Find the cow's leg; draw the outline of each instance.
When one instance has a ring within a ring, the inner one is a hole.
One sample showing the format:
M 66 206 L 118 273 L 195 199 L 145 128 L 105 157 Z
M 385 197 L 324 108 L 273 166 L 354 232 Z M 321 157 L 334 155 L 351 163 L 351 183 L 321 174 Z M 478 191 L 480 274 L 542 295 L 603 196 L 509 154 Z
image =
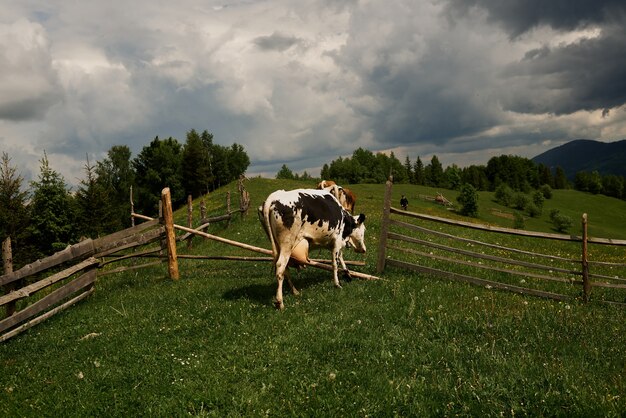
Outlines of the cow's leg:
M 339 282 L 338 276 L 338 272 L 337 257 L 338 252 L 335 248 L 333 251 L 332 265 L 333 269 L 333 279 L 335 287 L 340 288 L 342 287 Z
M 291 289 L 293 295 L 299 295 L 300 293 L 296 288 L 291 279 L 291 276 L 289 268 L 285 269 L 285 275 L 288 283 Z
M 343 258 L 342 252 L 341 249 L 338 253 L 338 259 L 342 267 L 343 274 L 345 277 L 346 281 L 351 281 L 352 277 L 347 267 Z
M 276 268 L 277 288 L 275 304 L 276 308 L 282 310 L 284 309 L 282 288 L 283 284 L 283 280 L 288 263 L 290 255 L 286 252 L 281 251 L 277 259 L 276 264 Z

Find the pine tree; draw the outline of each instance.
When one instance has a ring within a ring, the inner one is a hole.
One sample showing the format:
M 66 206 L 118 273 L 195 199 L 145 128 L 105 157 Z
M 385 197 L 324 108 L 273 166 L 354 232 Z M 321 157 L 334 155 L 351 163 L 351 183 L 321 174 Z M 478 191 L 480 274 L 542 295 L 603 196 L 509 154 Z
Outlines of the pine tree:
M 411 162 L 408 155 L 407 154 L 405 161 L 405 169 L 407 174 L 407 178 L 409 183 L 414 183 L 414 174 Z
M 209 183 L 207 165 L 208 167 L 208 150 L 204 145 L 200 135 L 193 129 L 187 133 L 187 139 L 183 149 L 182 162 L 182 175 L 183 185 L 185 189 L 185 194 L 190 194 L 195 197 L 197 197 L 208 192 L 207 184 Z
M 108 195 L 103 183 L 97 181 L 94 166 L 90 164 L 88 156 L 87 161 L 84 167 L 87 178 L 80 181 L 80 185 L 76 193 L 75 198 L 77 213 L 77 230 L 80 235 L 92 238 L 96 238 L 116 231 L 120 229 L 120 223 L 113 210 L 112 202 Z
M 414 184 L 420 185 L 424 185 L 425 183 L 425 174 L 423 162 L 421 160 L 419 156 L 418 156 L 416 161 L 414 165 L 413 176 L 414 174 Z
M 460 213 L 463 215 L 473 217 L 478 217 L 478 192 L 472 185 L 465 183 L 460 187 L 460 191 L 457 200 L 461 204 Z
M 427 185 L 434 187 L 439 187 L 443 186 L 444 180 L 444 172 L 443 167 L 436 155 L 432 156 L 430 164 L 426 167 L 425 171 L 426 181 Z
M 22 189 L 23 177 L 17 174 L 17 168 L 10 165 L 10 159 L 7 153 L 3 151 L 0 163 L 0 240 L 4 240 L 8 235 L 14 240 L 23 231 L 28 222 L 28 215 L 26 207 L 26 202 L 28 197 L 28 193 Z
M 330 179 L 330 172 L 329 165 L 326 163 L 325 163 L 322 168 L 320 174 L 321 179 Z
M 120 230 L 130 225 L 130 187 L 134 186 L 135 176 L 135 172 L 131 164 L 131 152 L 129 147 L 125 145 L 115 145 L 109 150 L 105 159 L 98 162 L 95 168 L 96 180 L 98 184 L 104 191 L 108 197 L 111 208 L 114 225 L 112 230 Z
M 567 189 L 568 187 L 568 181 L 565 175 L 565 173 L 562 167 L 558 166 L 557 166 L 555 171 L 554 182 L 554 188 L 557 189 Z
M 31 222 L 28 229 L 33 239 L 33 243 L 38 249 L 41 255 L 49 255 L 53 252 L 61 250 L 75 239 L 75 230 L 74 223 L 76 216 L 73 198 L 66 187 L 63 177 L 51 168 L 45 151 L 44 156 L 40 161 L 41 165 L 38 180 L 31 182 L 33 193 L 31 208 Z
M 276 175 L 276 179 L 285 179 L 292 180 L 294 179 L 294 175 L 292 171 L 288 168 L 286 164 L 283 164 L 281 168 Z
M 27 205 L 28 197 L 28 192 L 23 189 L 24 178 L 17 173 L 17 168 L 11 165 L 9 155 L 3 151 L 0 163 L 0 240 L 3 241 L 9 236 L 11 240 L 14 264 L 17 265 L 26 264 L 34 260 L 30 247 L 27 230 L 30 219 L 29 209 Z
M 183 202 L 186 196 L 182 183 L 182 146 L 177 140 L 171 137 L 163 141 L 156 137 L 153 141 L 141 151 L 133 161 L 133 166 L 136 170 L 137 200 L 135 207 L 142 213 L 152 215 L 157 213 L 162 189 L 166 187 L 170 188 L 173 204 Z

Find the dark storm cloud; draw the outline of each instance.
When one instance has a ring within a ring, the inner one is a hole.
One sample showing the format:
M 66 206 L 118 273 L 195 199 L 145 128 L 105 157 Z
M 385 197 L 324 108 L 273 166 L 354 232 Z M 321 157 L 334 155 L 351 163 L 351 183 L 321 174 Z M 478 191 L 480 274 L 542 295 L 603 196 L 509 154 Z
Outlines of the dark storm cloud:
M 618 107 L 626 103 L 626 53 L 626 38 L 616 33 L 610 33 L 596 39 L 584 39 L 576 43 L 561 47 L 551 48 L 547 46 L 537 50 L 529 51 L 521 61 L 509 65 L 503 72 L 503 77 L 509 84 L 509 94 L 503 103 L 506 108 L 517 112 L 566 114 L 582 110 L 594 110 Z
M 59 94 L 54 93 L 50 93 L 42 94 L 37 97 L 18 98 L 11 100 L 2 100 L 0 103 L 0 120 L 24 121 L 42 119 L 49 107 L 60 99 Z
M 260 48 L 264 50 L 274 50 L 282 52 L 290 48 L 295 45 L 300 44 L 302 41 L 298 38 L 294 36 L 285 35 L 275 31 L 272 35 L 266 36 L 257 37 L 253 42 Z
M 512 37 L 516 37 L 537 26 L 546 25 L 558 30 L 567 31 L 592 25 L 602 25 L 623 20 L 626 14 L 626 2 L 619 0 L 514 0 L 507 1 L 496 0 L 449 0 L 449 13 L 454 18 L 460 18 L 466 15 L 473 7 L 487 11 L 489 21 L 500 24 Z
M 360 101 L 353 106 L 356 112 L 367 115 L 368 127 L 382 146 L 392 147 L 418 143 L 441 145 L 456 137 L 473 135 L 498 123 L 498 108 L 489 102 L 492 71 L 486 58 L 483 40 L 470 40 L 461 29 L 432 24 L 439 11 L 430 11 L 430 17 L 421 8 L 409 5 L 399 14 L 383 18 L 395 21 L 393 26 L 371 24 L 371 15 L 364 16 L 363 22 L 358 15 L 352 19 L 352 32 L 346 46 L 334 57 L 339 66 L 359 76 L 361 93 L 376 100 L 379 106 L 372 110 L 359 108 Z
M 476 0 L 470 1 L 450 0 L 447 11 L 455 19 L 462 19 L 473 9 L 486 11 L 488 21 L 497 25 L 507 32 L 513 41 L 534 28 L 548 27 L 563 34 L 573 33 L 577 30 L 592 29 L 596 32 L 579 35 L 579 39 L 570 43 L 562 42 L 555 45 L 545 44 L 541 47 L 527 51 L 523 58 L 506 66 L 500 73 L 502 97 L 501 102 L 504 109 L 522 113 L 539 114 L 568 114 L 583 110 L 590 111 L 622 106 L 626 101 L 626 2 L 613 0 L 576 1 L 560 0 L 556 1 L 528 0 L 504 1 L 494 0 Z

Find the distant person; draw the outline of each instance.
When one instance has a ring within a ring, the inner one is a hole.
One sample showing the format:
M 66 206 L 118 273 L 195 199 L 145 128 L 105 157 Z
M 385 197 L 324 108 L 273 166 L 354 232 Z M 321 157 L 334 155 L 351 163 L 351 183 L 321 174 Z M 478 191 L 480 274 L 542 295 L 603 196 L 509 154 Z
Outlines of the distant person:
M 400 204 L 403 210 L 407 210 L 408 206 L 408 200 L 405 195 L 402 195 L 400 200 Z

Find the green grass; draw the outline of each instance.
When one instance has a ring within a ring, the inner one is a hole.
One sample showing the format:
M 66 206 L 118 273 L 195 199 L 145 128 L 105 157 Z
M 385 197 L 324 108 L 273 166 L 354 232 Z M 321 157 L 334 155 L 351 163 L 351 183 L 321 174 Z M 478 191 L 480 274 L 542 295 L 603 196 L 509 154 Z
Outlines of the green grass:
M 454 416 L 545 415 L 576 416 L 621 416 L 626 409 L 626 394 L 623 377 L 626 372 L 626 317 L 624 309 L 598 304 L 563 303 L 511 294 L 389 269 L 380 281 L 352 281 L 335 290 L 329 273 L 310 268 L 304 270 L 295 281 L 303 295 L 295 297 L 285 292 L 285 312 L 277 312 L 272 306 L 275 284 L 269 262 L 180 261 L 181 281 L 168 280 L 166 266 L 101 277 L 95 294 L 80 304 L 0 346 L 0 416 Z M 252 196 L 252 208 L 246 220 L 235 219 L 227 230 L 223 225 L 212 225 L 209 232 L 269 248 L 256 216 L 256 208 L 273 189 L 298 187 L 304 183 L 253 179 L 246 185 Z M 355 185 L 357 210 L 368 214 L 367 256 L 346 252 L 346 259 L 365 259 L 367 266 L 356 269 L 374 274 L 383 192 L 383 185 Z M 418 201 L 417 194 L 434 194 L 434 190 L 401 185 L 394 186 L 394 203 L 404 192 L 411 200 L 410 210 L 454 216 L 432 202 Z M 613 233 L 601 236 L 624 239 L 626 226 L 594 221 L 605 216 L 603 208 L 625 212 L 626 202 L 601 202 L 601 207 L 589 206 L 590 222 Z M 194 254 L 254 254 L 195 238 Z M 553 205 L 587 201 L 588 195 L 556 192 Z M 225 188 L 208 198 L 209 213 L 217 214 L 223 211 Z M 485 219 L 481 220 L 511 227 L 506 218 Z M 481 207 L 491 204 L 489 195 L 481 194 Z M 178 223 L 185 223 L 185 209 L 176 213 Z M 552 232 L 544 220 L 542 230 Z M 453 201 L 453 192 L 443 191 Z

